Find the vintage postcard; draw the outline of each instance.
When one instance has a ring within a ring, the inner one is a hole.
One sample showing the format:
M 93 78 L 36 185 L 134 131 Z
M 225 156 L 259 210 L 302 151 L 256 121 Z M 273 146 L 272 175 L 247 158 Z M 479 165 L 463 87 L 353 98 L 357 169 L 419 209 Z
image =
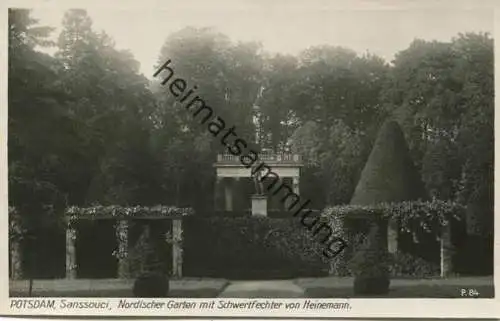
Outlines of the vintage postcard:
M 494 270 L 496 254 L 494 208 L 495 94 L 495 42 L 500 14 L 494 1 L 173 1 L 6 1 L 3 6 L 2 140 L 1 158 L 2 246 L 0 314 L 23 316 L 146 316 L 217 320 L 221 318 L 313 319 L 406 317 L 433 318 L 490 318 L 500 315 Z

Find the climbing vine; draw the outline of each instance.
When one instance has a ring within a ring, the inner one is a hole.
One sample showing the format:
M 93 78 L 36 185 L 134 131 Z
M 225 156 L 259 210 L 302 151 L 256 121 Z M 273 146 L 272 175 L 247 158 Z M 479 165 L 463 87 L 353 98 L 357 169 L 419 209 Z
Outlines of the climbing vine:
M 18 241 L 22 238 L 26 231 L 25 230 L 22 225 L 21 220 L 19 213 L 15 207 L 10 207 L 8 208 L 9 216 L 9 240 L 14 241 Z
M 340 226 L 338 222 L 347 219 L 356 217 L 390 219 L 397 221 L 401 232 L 413 234 L 416 239 L 416 234 L 425 233 L 435 235 L 436 239 L 439 240 L 442 227 L 447 226 L 453 220 L 461 221 L 465 215 L 465 207 L 459 203 L 437 200 L 430 201 L 409 201 L 394 203 L 383 203 L 375 205 L 348 205 L 328 207 L 323 211 L 322 215 L 328 219 L 331 225 Z
M 123 259 L 127 258 L 128 254 L 128 225 L 126 221 L 120 220 L 115 223 L 114 228 L 118 246 L 116 247 L 118 248 L 113 251 L 112 255 L 119 259 Z
M 80 219 L 98 219 L 102 217 L 113 218 L 147 218 L 162 217 L 166 218 L 171 217 L 186 216 L 194 213 L 193 209 L 189 208 L 181 208 L 173 206 L 165 206 L 161 205 L 150 207 L 141 206 L 127 207 L 114 205 L 106 206 L 97 205 L 95 206 L 82 208 L 73 206 L 66 209 L 65 213 L 71 220 Z

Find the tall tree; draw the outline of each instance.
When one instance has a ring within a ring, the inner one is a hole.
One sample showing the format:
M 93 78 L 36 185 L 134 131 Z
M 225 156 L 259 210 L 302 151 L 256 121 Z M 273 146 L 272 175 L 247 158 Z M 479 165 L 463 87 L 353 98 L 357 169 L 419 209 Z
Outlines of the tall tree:
M 298 70 L 298 62 L 296 58 L 292 56 L 277 55 L 273 57 L 266 57 L 264 66 L 262 88 L 257 104 L 262 114 L 262 121 L 263 138 L 265 147 L 278 152 L 282 152 L 289 149 L 290 139 L 298 124 L 295 112 L 298 108 L 295 104 L 294 89 L 299 77 Z
M 51 57 L 34 50 L 38 46 L 51 45 L 48 39 L 51 28 L 37 26 L 37 21 L 31 18 L 29 10 L 21 9 L 9 9 L 9 93 L 8 97 L 9 109 L 8 121 L 9 139 L 9 202 L 16 206 L 29 206 L 40 207 L 47 204 L 56 204 L 64 202 L 64 193 L 58 185 L 61 172 L 59 167 L 60 161 L 60 153 L 63 147 L 62 142 L 53 139 L 62 134 L 69 134 L 68 129 L 64 124 L 65 117 L 60 104 L 68 99 L 57 84 L 56 63 Z
M 224 121 L 227 129 L 234 125 L 236 134 L 251 143 L 254 138 L 253 108 L 261 86 L 260 78 L 262 62 L 260 56 L 260 46 L 250 43 L 234 44 L 225 36 L 210 29 L 185 28 L 169 36 L 166 40 L 159 55 L 158 67 L 170 59 L 176 77 L 184 78 L 190 89 L 197 85 L 196 94 L 206 102 Z M 155 138 L 158 146 L 162 146 L 161 154 L 164 166 L 163 179 L 172 195 L 184 195 L 182 202 L 203 208 L 212 203 L 213 181 L 215 177 L 212 165 L 216 158 L 216 153 L 223 152 L 225 148 L 218 139 L 214 139 L 192 114 L 184 110 L 165 87 L 156 91 L 158 105 L 155 111 L 156 132 L 168 132 L 172 135 L 161 134 Z
M 384 103 L 399 119 L 407 136 L 413 156 L 421 172 L 428 189 L 435 198 L 457 200 L 465 204 L 482 204 L 476 214 L 469 218 L 469 222 L 478 222 L 481 227 L 470 227 L 474 230 L 480 229 L 484 231 L 491 230 L 493 214 L 493 105 L 493 41 L 488 34 L 467 34 L 461 35 L 449 42 L 415 40 L 408 49 L 399 53 L 396 57 L 389 81 L 383 95 Z
M 388 67 L 380 58 L 371 55 L 359 56 L 352 51 L 344 48 L 324 46 L 312 48 L 306 51 L 300 56 L 297 80 L 293 87 L 294 113 L 298 127 L 291 138 L 295 150 L 310 157 L 306 165 L 305 176 L 313 175 L 319 179 L 324 189 L 325 201 L 330 204 L 348 203 L 371 147 L 375 134 L 386 114 L 380 103 L 379 96 L 387 77 Z
M 56 55 L 63 64 L 60 75 L 67 93 L 73 97 L 72 103 L 67 105 L 68 112 L 78 124 L 80 151 L 85 151 L 76 170 L 80 187 L 72 200 L 77 204 L 97 202 L 104 203 L 132 204 L 155 202 L 152 191 L 157 189 L 157 182 L 154 176 L 155 163 L 150 146 L 150 132 L 152 125 L 150 116 L 154 103 L 153 97 L 148 88 L 148 80 L 138 74 L 140 66 L 129 52 L 116 50 L 112 39 L 103 32 L 97 33 L 92 30 L 92 23 L 85 10 L 75 9 L 67 11 L 63 20 L 63 28 L 59 37 L 59 50 Z

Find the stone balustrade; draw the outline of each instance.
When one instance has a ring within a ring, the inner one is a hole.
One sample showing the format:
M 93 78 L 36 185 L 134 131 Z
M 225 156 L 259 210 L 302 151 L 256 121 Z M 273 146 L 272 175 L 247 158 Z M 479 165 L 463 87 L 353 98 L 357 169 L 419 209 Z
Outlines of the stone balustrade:
M 299 154 L 285 153 L 269 153 L 259 153 L 257 158 L 261 161 L 271 163 L 282 163 L 299 164 L 303 162 Z M 240 164 L 240 157 L 233 155 L 229 153 L 222 154 L 217 154 L 217 163 L 222 164 Z

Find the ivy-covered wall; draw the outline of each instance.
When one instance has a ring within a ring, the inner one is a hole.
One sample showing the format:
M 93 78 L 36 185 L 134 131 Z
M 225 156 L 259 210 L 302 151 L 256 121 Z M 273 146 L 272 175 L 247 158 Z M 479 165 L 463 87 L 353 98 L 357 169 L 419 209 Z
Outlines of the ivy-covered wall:
M 382 227 L 390 220 L 395 220 L 399 227 L 398 236 L 399 246 L 398 253 L 392 254 L 392 270 L 394 276 L 432 276 L 423 274 L 439 274 L 439 244 L 441 236 L 442 227 L 450 224 L 456 232 L 465 218 L 465 208 L 457 203 L 435 200 L 431 201 L 413 201 L 393 203 L 382 203 L 378 205 L 356 205 L 334 206 L 326 208 L 323 212 L 333 230 L 349 244 L 348 248 L 333 260 L 330 265 L 330 274 L 343 276 L 350 275 L 349 263 L 368 233 L 369 223 L 377 220 Z M 454 255 L 458 254 L 458 248 Z

